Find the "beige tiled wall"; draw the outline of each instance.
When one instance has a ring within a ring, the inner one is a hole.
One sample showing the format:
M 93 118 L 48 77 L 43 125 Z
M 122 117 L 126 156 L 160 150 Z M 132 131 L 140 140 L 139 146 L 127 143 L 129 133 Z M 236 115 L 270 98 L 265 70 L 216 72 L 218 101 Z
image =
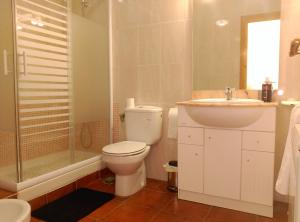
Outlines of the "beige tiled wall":
M 15 163 L 16 161 L 16 148 L 15 133 L 13 132 L 4 131 L 0 131 L 0 167 Z
M 191 28 L 192 14 L 192 0 L 129 0 L 121 2 L 113 0 L 113 50 L 114 56 L 113 60 L 114 72 L 114 141 L 125 139 L 124 124 L 119 121 L 119 114 L 124 111 L 125 102 L 127 97 L 134 97 L 137 104 L 152 105 L 160 106 L 164 109 L 163 118 L 163 135 L 161 140 L 156 144 L 152 146 L 151 151 L 146 161 L 148 177 L 159 179 L 167 179 L 162 166 L 165 162 L 177 158 L 177 151 L 176 141 L 166 137 L 167 114 L 170 107 L 174 107 L 176 102 L 191 98 L 192 94 L 192 76 L 191 72 L 192 66 L 192 32 Z
M 291 98 L 300 99 L 300 55 L 293 57 L 289 57 L 290 44 L 292 40 L 296 38 L 300 38 L 300 0 L 282 0 L 281 21 L 281 44 L 280 71 L 281 75 L 280 76 L 280 84 L 281 88 L 285 90 L 285 98 Z

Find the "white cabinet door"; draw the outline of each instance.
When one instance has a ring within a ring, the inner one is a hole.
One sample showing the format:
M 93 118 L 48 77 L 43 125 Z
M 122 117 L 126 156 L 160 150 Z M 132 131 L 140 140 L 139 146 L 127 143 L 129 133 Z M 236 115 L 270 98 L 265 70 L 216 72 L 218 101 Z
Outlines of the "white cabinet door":
M 203 192 L 203 147 L 194 145 L 180 144 L 178 144 L 178 185 L 179 189 L 189 191 L 201 193 Z
M 204 157 L 205 161 L 204 168 L 204 193 L 207 194 L 222 197 L 234 199 L 240 199 L 241 156 L 241 131 L 233 130 L 225 130 L 209 129 L 205 129 L 205 151 Z
M 242 151 L 242 176 L 241 195 L 241 199 L 244 201 L 257 203 L 266 205 L 273 206 L 273 180 L 274 154 L 272 153 L 251 151 Z

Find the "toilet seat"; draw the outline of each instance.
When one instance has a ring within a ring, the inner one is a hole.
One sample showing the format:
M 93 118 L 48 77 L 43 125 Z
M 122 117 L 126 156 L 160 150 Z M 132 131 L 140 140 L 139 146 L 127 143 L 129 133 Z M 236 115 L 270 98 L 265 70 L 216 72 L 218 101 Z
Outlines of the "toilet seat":
M 106 145 L 108 146 L 103 147 L 102 151 L 105 155 L 118 156 L 130 156 L 139 154 L 145 151 L 146 147 L 147 147 L 146 143 L 141 142 L 129 141 L 123 141 L 117 143 Z

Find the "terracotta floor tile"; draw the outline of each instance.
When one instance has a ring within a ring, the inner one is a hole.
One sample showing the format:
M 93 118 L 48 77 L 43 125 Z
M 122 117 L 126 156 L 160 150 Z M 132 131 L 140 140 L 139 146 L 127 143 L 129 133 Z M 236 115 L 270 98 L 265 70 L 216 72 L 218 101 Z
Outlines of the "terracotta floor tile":
M 172 214 L 163 212 L 160 212 L 159 214 L 155 216 L 151 222 L 192 222 L 192 220 Z
M 188 219 L 192 221 L 202 221 L 208 214 L 211 208 L 211 206 L 198 203 L 191 202 L 189 201 L 179 200 L 176 198 L 174 198 L 163 211 L 169 213 Z
M 81 220 L 81 222 L 164 222 L 287 222 L 287 204 L 281 203 L 274 203 L 274 218 L 272 219 L 227 209 L 209 206 L 207 205 L 177 199 L 177 194 L 166 191 L 166 182 L 151 179 L 147 179 L 147 186 L 139 192 L 129 197 L 124 198 L 120 197 L 116 197 L 111 201 L 105 204 Z M 100 191 L 114 193 L 114 185 L 109 185 L 105 184 L 100 180 L 98 179 L 84 186 L 86 187 Z M 35 208 L 41 205 L 45 202 L 45 197 L 40 197 L 30 202 Z M 32 217 L 31 222 L 41 222 L 41 221 Z
M 79 221 L 80 222 L 96 222 L 97 220 L 87 217 L 84 218 Z
M 113 193 L 114 193 L 115 188 L 114 184 L 107 184 L 103 183 L 100 179 L 98 179 L 94 181 L 85 186 L 85 187 L 96 190 L 104 192 Z
M 45 196 L 47 196 L 47 201 L 49 202 L 53 202 L 53 201 L 58 199 L 74 191 L 75 191 L 76 186 L 75 183 L 71 183 L 73 184 L 70 184 L 54 191 L 49 193 Z
M 284 203 L 276 202 L 274 204 L 274 217 L 272 218 L 268 218 L 260 216 L 257 222 L 288 222 L 288 213 L 287 215 L 288 209 L 288 204 Z
M 29 201 L 28 201 L 31 206 L 31 210 L 33 211 L 45 205 L 46 203 L 47 205 L 47 200 L 46 195 L 43 195 L 43 196 L 33 199 Z
M 98 179 L 98 172 L 94 172 L 96 173 L 93 173 L 82 178 L 81 178 L 78 180 L 76 182 L 77 189 L 82 188 L 80 187 L 84 187 L 90 183 Z
M 43 221 L 33 217 L 31 217 L 31 222 L 45 222 Z
M 87 217 L 91 219 L 98 220 L 103 218 L 107 216 L 111 213 L 118 207 L 122 204 L 122 201 L 120 201 L 116 198 L 112 200 L 103 205 L 99 208 L 97 209 L 87 216 Z
M 124 203 L 119 207 L 115 209 L 112 213 L 105 218 L 104 219 L 105 222 L 145 222 L 149 221 L 157 214 L 157 210 L 153 208 L 132 204 L 128 204 Z
M 148 190 L 145 189 L 135 194 L 130 198 L 126 201 L 126 204 L 134 203 L 135 204 L 142 205 L 148 207 L 156 208 L 160 209 L 166 206 L 175 196 L 173 193 L 169 193 L 151 190 L 152 191 Z
M 206 222 L 256 222 L 257 218 L 257 216 L 255 215 L 237 211 L 223 208 L 215 207 L 213 207 L 205 221 Z
M 164 192 L 168 192 L 167 187 L 167 182 L 165 181 L 161 181 L 148 178 L 146 184 L 145 189 L 147 189 L 159 191 Z

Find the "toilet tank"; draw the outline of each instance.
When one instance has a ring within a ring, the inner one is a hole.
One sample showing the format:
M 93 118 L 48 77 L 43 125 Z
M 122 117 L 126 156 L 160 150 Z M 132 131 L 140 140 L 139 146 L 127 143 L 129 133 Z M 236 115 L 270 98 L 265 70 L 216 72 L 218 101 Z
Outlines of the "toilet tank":
M 129 141 L 133 141 L 144 142 L 149 145 L 156 143 L 160 139 L 162 132 L 162 108 L 153 106 L 135 106 L 137 107 L 125 109 L 125 113 L 126 139 Z

